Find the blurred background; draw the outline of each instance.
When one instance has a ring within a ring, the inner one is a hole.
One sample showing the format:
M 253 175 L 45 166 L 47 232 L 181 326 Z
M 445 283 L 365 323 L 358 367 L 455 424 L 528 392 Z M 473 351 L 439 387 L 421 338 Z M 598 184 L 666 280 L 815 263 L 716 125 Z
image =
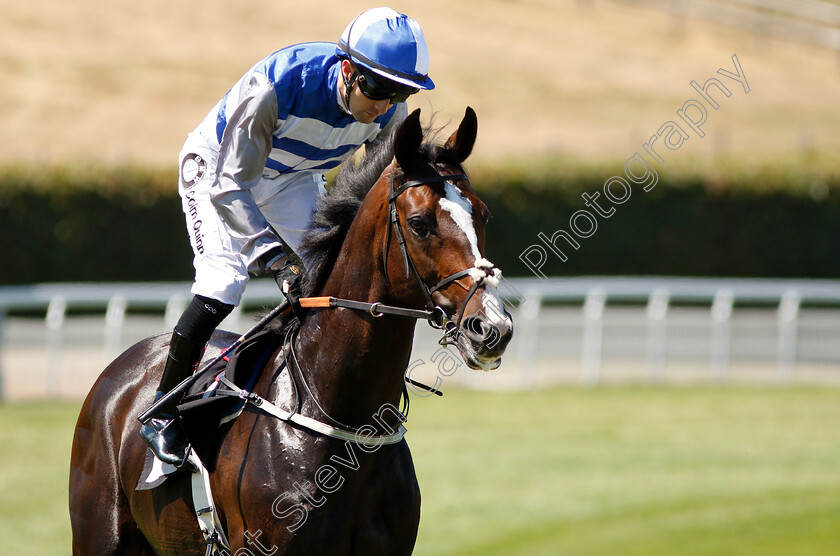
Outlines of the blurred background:
M 840 541 L 840 435 L 834 425 L 840 414 L 840 6 L 835 0 L 739 0 L 517 0 L 449 1 L 389 4 L 419 21 L 429 44 L 435 90 L 410 98 L 409 106 L 449 133 L 470 105 L 479 115 L 479 141 L 466 166 L 476 190 L 492 211 L 486 255 L 506 273 L 501 289 L 516 323 L 516 335 L 498 372 L 483 375 L 461 368 L 443 373 L 431 361 L 438 339 L 423 324 L 417 327 L 413 377 L 440 383 L 447 393 L 442 400 L 417 399 L 408 425 L 425 501 L 417 554 L 832 554 Z M 24 3 L 0 0 L 0 234 L 4 249 L 0 277 L 0 532 L 23 554 L 69 554 L 66 488 L 70 442 L 79 405 L 102 368 L 121 351 L 146 336 L 169 331 L 190 297 L 191 255 L 176 189 L 177 154 L 186 136 L 251 64 L 285 45 L 314 40 L 335 41 L 351 18 L 374 5 L 359 2 L 92 1 Z M 255 280 L 224 328 L 242 332 L 256 313 L 278 302 L 273 281 Z M 729 87 L 730 97 L 710 88 L 718 109 L 707 104 L 701 137 L 678 114 L 711 77 Z M 583 196 L 601 195 L 613 175 L 629 181 L 633 193 L 606 218 Z M 595 218 L 591 233 L 574 233 L 578 248 L 554 236 L 573 232 L 582 209 Z M 657 182 L 648 192 L 627 173 L 641 174 L 638 153 Z M 683 141 L 664 147 L 669 122 L 685 128 Z M 657 160 L 647 147 L 658 133 Z

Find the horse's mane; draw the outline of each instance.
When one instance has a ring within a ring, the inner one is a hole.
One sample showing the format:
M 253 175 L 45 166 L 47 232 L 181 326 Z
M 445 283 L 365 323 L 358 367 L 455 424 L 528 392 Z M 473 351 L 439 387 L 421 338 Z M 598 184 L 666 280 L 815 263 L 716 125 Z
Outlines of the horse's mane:
M 307 275 L 303 285 L 303 293 L 307 296 L 314 295 L 326 281 L 349 229 L 367 194 L 393 159 L 393 133 L 388 140 L 367 147 L 361 160 L 352 158 L 341 165 L 328 194 L 318 199 L 317 207 L 308 230 L 303 235 L 299 253 L 307 268 Z

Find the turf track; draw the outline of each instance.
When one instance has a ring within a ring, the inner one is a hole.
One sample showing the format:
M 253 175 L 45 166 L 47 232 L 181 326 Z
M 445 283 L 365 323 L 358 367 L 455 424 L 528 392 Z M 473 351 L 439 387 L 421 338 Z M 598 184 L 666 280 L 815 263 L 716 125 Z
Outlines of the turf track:
M 449 390 L 443 399 L 414 399 L 408 434 L 423 492 L 423 512 L 416 554 L 421 555 L 761 555 L 835 555 L 840 538 L 840 389 L 731 387 L 677 388 L 622 387 L 585 390 L 573 388 L 530 393 L 489 393 Z M 4 553 L 32 555 L 69 554 L 70 533 L 66 505 L 69 450 L 78 402 L 0 405 L 0 534 L 4 540 Z

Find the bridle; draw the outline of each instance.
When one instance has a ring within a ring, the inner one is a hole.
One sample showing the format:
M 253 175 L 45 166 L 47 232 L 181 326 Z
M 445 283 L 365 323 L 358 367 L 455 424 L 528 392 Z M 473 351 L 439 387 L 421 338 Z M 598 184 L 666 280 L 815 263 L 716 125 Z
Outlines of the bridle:
M 489 279 L 498 280 L 501 271 L 484 258 L 480 260 L 472 267 L 454 273 L 444 278 L 430 288 L 421 277 L 408 250 L 396 206 L 396 200 L 402 193 L 411 188 L 450 181 L 468 181 L 468 177 L 463 173 L 446 175 L 438 174 L 434 176 L 408 181 L 394 188 L 394 173 L 393 168 L 389 175 L 389 218 L 391 226 L 387 228 L 384 255 L 385 274 L 387 277 L 387 265 L 392 228 L 402 255 L 407 279 L 412 274 L 424 297 L 426 309 L 431 315 L 428 321 L 433 328 L 445 328 L 445 335 L 456 334 L 460 326 L 465 308 L 478 288 Z M 457 320 L 453 323 L 443 309 L 433 301 L 432 294 L 442 290 L 452 283 L 467 276 L 472 276 L 475 280 L 464 303 L 464 308 L 458 315 Z
M 300 305 L 305 308 L 333 308 L 340 307 L 367 312 L 377 318 L 386 314 L 415 319 L 427 320 L 432 327 L 443 330 L 443 336 L 439 343 L 444 346 L 453 343 L 459 334 L 464 311 L 477 289 L 485 284 L 497 285 L 502 271 L 485 259 L 476 260 L 475 265 L 447 276 L 431 287 L 421 277 L 408 250 L 396 205 L 396 199 L 409 188 L 453 181 L 468 180 L 466 174 L 438 174 L 434 176 L 408 181 L 395 188 L 394 179 L 394 170 L 390 169 L 388 205 L 390 226 L 386 227 L 386 238 L 384 252 L 384 271 L 387 278 L 387 265 L 392 233 L 396 238 L 404 263 L 406 278 L 413 276 L 425 299 L 425 310 L 413 309 L 386 305 L 379 302 L 371 303 L 332 297 L 318 297 L 300 298 Z M 451 320 L 443 308 L 434 303 L 432 294 L 442 290 L 455 281 L 470 275 L 474 280 L 462 309 L 455 321 Z

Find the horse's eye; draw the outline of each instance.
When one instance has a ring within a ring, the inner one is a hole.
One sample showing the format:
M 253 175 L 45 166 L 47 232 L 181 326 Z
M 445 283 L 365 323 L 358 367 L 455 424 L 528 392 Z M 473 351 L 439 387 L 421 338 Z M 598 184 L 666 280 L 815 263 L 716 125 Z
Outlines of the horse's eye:
M 423 219 L 419 217 L 413 217 L 408 220 L 409 225 L 419 236 L 424 236 L 428 233 L 428 229 Z

